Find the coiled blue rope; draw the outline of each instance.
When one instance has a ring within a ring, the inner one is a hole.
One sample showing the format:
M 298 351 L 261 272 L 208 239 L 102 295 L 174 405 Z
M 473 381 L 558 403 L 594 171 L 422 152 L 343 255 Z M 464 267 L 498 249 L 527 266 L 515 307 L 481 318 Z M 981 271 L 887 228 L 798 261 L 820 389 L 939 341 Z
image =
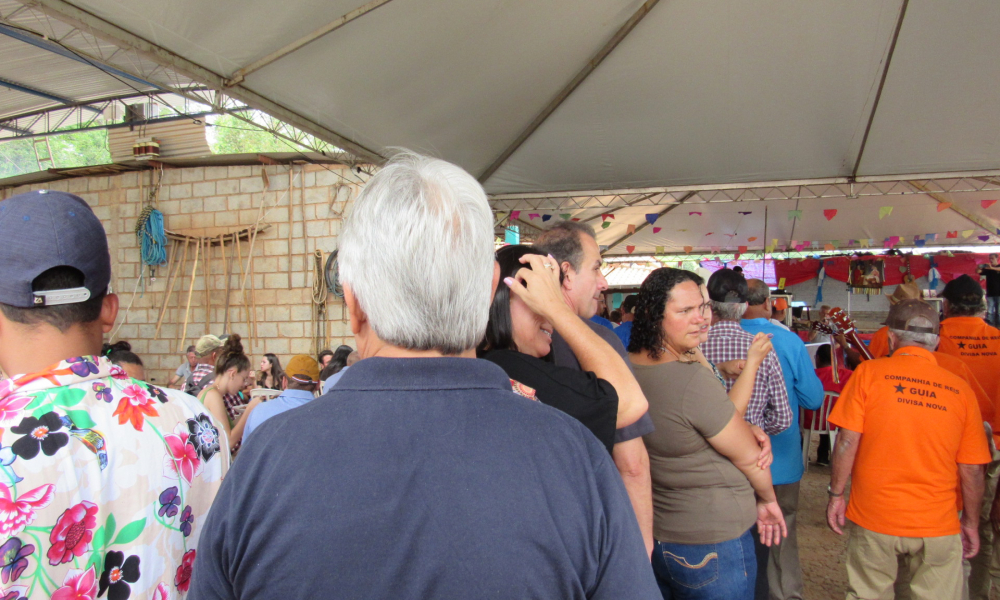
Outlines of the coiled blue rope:
M 140 241 L 142 263 L 151 266 L 161 265 L 167 262 L 166 249 L 166 238 L 164 226 L 164 220 L 162 212 L 154 208 L 147 207 L 140 216 L 136 234 L 140 237 Z

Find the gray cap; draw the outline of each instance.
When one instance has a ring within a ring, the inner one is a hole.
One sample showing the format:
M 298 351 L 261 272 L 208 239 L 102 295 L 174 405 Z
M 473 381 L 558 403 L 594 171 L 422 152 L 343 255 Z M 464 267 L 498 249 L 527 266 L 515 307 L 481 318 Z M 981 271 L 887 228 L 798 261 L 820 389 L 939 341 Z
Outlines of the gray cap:
M 937 310 L 929 304 L 921 300 L 915 299 L 908 299 L 891 306 L 886 321 L 886 325 L 890 329 L 938 335 L 939 330 L 939 315 Z
M 94 296 L 108 292 L 111 276 L 111 266 L 106 232 L 101 223 L 87 203 L 77 196 L 64 192 L 41 190 L 16 195 L 0 203 L 0 273 L 4 285 L 0 286 L 0 303 L 16 307 L 27 308 L 83 302 Z M 67 265 L 80 271 L 84 278 L 83 287 L 69 290 L 32 291 L 32 282 L 48 269 Z

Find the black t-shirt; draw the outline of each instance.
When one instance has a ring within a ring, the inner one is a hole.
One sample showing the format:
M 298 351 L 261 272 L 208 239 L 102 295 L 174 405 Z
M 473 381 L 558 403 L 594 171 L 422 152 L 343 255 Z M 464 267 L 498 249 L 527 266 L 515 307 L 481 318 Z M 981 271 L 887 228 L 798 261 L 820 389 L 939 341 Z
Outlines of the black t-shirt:
M 522 353 L 510 350 L 496 350 L 486 354 L 483 358 L 501 367 L 510 378 L 535 389 L 537 400 L 565 412 L 579 421 L 591 431 L 610 453 L 614 443 L 618 406 L 617 392 L 611 384 L 592 373 L 559 366 Z
M 981 273 L 986 278 L 986 295 L 990 297 L 995 297 L 1000 296 L 1000 271 L 989 269 L 987 264 L 987 266 L 982 267 Z

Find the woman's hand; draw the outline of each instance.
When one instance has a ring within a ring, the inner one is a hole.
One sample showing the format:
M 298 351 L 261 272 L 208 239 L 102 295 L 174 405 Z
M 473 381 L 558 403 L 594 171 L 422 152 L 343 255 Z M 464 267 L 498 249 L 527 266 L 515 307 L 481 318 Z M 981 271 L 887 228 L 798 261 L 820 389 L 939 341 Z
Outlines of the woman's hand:
M 504 281 L 515 295 L 523 301 L 534 312 L 553 322 L 555 313 L 562 311 L 568 311 L 569 307 L 565 302 L 559 280 L 560 274 L 560 269 L 558 261 L 550 255 L 546 256 L 530 254 L 521 257 L 519 262 L 528 264 L 531 268 L 523 268 L 517 271 L 513 277 L 508 277 Z
M 761 452 L 757 461 L 757 465 L 762 469 L 767 469 L 773 461 L 773 456 L 770 438 L 761 428 L 754 424 L 750 424 L 750 429 L 761 448 Z
M 724 362 L 718 363 L 717 362 L 716 367 L 725 379 L 730 380 L 737 379 L 746 366 L 747 360 L 733 360 Z
M 757 501 L 757 525 L 761 543 L 766 546 L 776 545 L 779 544 L 782 538 L 787 537 L 787 530 L 785 521 L 780 508 L 776 501 L 769 502 Z
M 755 335 L 752 343 L 748 351 L 747 361 L 760 365 L 773 348 L 771 341 L 772 335 L 761 332 Z

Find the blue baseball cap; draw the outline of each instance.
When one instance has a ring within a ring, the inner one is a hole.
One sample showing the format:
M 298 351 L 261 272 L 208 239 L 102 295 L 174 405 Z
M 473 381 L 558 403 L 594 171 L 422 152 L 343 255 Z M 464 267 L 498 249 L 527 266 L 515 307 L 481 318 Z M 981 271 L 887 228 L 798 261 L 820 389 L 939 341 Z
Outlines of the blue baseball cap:
M 40 190 L 16 195 L 0 203 L 0 282 L 0 303 L 21 308 L 29 308 L 82 302 L 108 291 L 111 277 L 111 265 L 107 236 L 102 224 L 85 201 L 77 196 L 64 192 Z M 47 270 L 61 266 L 71 267 L 80 271 L 85 279 L 83 287 L 61 290 L 32 291 L 32 286 L 35 279 Z

